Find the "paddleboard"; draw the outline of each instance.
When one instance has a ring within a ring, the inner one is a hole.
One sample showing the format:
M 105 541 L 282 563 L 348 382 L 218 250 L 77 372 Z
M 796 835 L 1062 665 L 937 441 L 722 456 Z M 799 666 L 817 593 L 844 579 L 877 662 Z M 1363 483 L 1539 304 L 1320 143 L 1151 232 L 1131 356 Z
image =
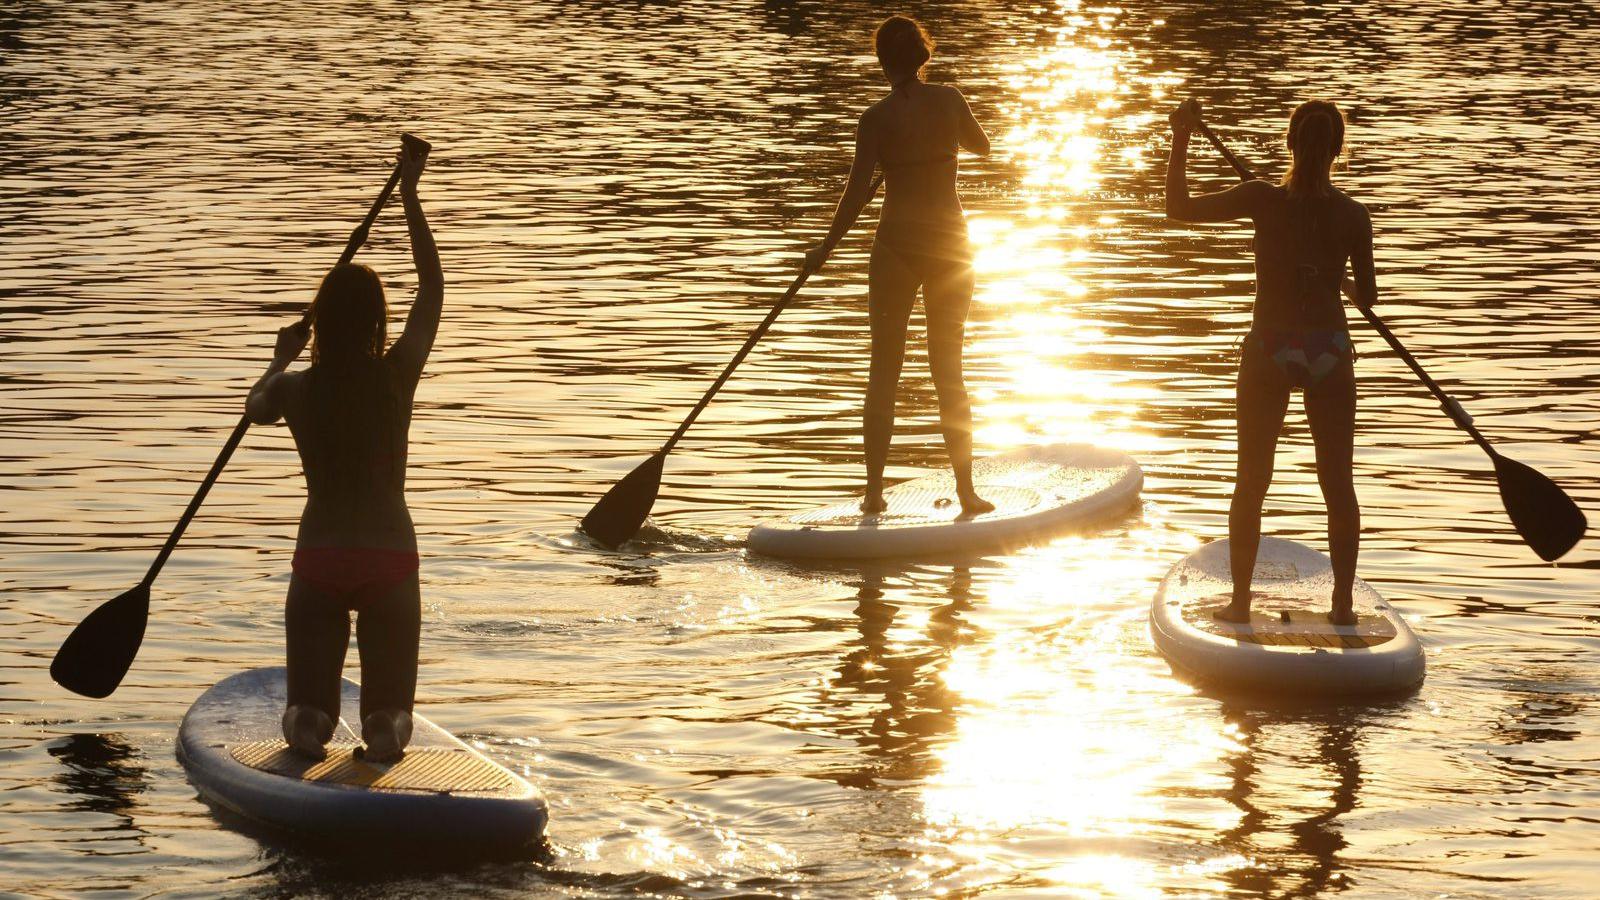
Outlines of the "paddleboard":
M 325 761 L 315 763 L 289 751 L 281 736 L 281 719 L 286 699 L 285 668 L 252 669 L 227 678 L 205 692 L 186 713 L 179 730 L 177 753 L 197 791 L 208 801 L 258 823 L 297 836 L 340 847 L 365 844 L 438 848 L 485 855 L 519 850 L 541 838 L 547 819 L 547 804 L 534 786 L 420 715 L 414 715 L 414 734 L 403 758 L 393 765 L 370 764 L 356 756 L 360 735 L 347 723 L 359 721 L 359 686 L 345 678 L 342 687 L 342 715 Z
M 1134 507 L 1142 484 L 1142 470 L 1132 458 L 1119 452 L 1082 444 L 1060 444 L 1029 447 L 977 460 L 972 468 L 977 493 L 997 506 L 994 511 L 975 516 L 965 515 L 957 501 L 953 476 L 946 471 L 913 479 L 885 490 L 886 511 L 870 515 L 861 513 L 858 498 L 757 525 L 748 537 L 750 551 L 777 557 L 838 559 L 938 555 L 987 551 L 1014 546 L 1087 524 Z
M 1252 581 L 1252 619 L 1249 624 L 1220 622 L 1211 613 L 1231 601 L 1228 540 L 1208 544 L 1174 565 L 1160 585 L 1150 611 L 1150 629 L 1155 646 L 1179 675 L 1206 685 L 1292 695 L 1343 695 L 1401 692 L 1423 681 L 1426 660 L 1416 636 L 1398 613 L 1369 585 L 1357 578 L 1353 590 L 1357 625 L 1336 627 L 1326 619 L 1333 582 L 1331 562 L 1324 554 L 1293 541 L 1266 537 L 1261 541 Z

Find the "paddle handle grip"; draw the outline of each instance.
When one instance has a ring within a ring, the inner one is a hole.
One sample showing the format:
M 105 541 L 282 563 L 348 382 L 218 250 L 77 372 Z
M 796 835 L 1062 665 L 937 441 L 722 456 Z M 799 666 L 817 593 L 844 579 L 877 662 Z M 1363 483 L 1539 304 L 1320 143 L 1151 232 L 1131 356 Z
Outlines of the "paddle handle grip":
M 154 582 L 248 430 L 251 423 L 247 416 L 241 416 L 210 469 L 191 499 L 183 514 L 150 567 L 142 583 L 147 587 Z M 402 173 L 402 166 L 398 161 L 384 187 L 360 224 L 353 232 L 339 260 L 341 264 L 350 262 L 364 243 L 372 225 L 397 186 Z M 402 136 L 402 151 L 415 156 L 425 157 L 432 147 L 427 142 L 407 133 Z M 309 326 L 313 310 L 308 306 L 301 319 L 301 327 Z
M 752 332 L 743 345 L 678 428 L 657 453 L 663 456 L 669 453 L 681 439 L 742 362 L 771 327 L 778 317 L 791 302 L 814 271 L 807 268 L 802 270 L 779 300 L 773 306 L 762 321 Z M 884 176 L 880 173 L 869 187 L 869 201 L 881 184 Z M 824 242 L 830 252 L 838 242 L 838 238 Z
M 1472 417 L 1432 379 L 1415 358 L 1371 308 L 1357 305 L 1358 309 L 1366 320 L 1383 338 L 1391 348 L 1407 365 L 1440 403 L 1445 414 L 1491 457 L 1496 455 L 1494 449 L 1474 426 Z M 1216 135 L 1206 124 L 1200 122 L 1198 129 L 1228 162 L 1242 181 L 1252 180 L 1255 176 Z
M 397 162 L 379 195 L 360 224 L 353 230 L 339 259 L 340 264 L 350 263 L 367 240 L 370 229 L 397 186 L 402 175 L 403 163 Z M 405 132 L 402 136 L 402 152 L 414 158 L 425 159 L 431 150 L 431 143 Z M 302 318 L 302 324 L 309 324 L 312 310 L 308 307 Z

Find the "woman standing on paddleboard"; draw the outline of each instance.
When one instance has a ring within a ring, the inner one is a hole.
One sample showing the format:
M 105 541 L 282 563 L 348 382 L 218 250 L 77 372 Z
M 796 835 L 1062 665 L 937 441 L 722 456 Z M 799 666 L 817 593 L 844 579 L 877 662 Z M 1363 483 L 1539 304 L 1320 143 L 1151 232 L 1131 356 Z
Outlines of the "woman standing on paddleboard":
M 965 514 L 978 514 L 995 508 L 976 494 L 972 481 L 972 413 L 963 377 L 964 326 L 975 286 L 965 218 L 956 189 L 957 155 L 960 148 L 985 156 L 991 145 L 960 92 L 952 86 L 925 83 L 920 77 L 935 44 L 916 20 L 897 15 L 882 22 L 875 35 L 875 51 L 892 89 L 889 95 L 867 109 L 860 118 L 851 173 L 825 242 L 807 253 L 805 266 L 813 271 L 819 268 L 871 199 L 873 170 L 882 165 L 886 192 L 868 271 L 872 358 L 863 418 L 867 485 L 861 509 L 868 514 L 884 511 L 883 476 L 892 437 L 896 391 L 904 357 L 909 316 L 921 287 L 928 330 L 928 356 L 939 399 L 941 427 Z
M 1370 218 L 1365 207 L 1331 184 L 1331 165 L 1342 149 L 1345 123 L 1339 108 L 1327 101 L 1304 102 L 1291 115 L 1287 136 L 1293 162 L 1281 185 L 1255 179 L 1215 194 L 1190 197 L 1185 175 L 1187 146 L 1191 131 L 1200 127 L 1200 105 L 1190 100 L 1170 115 L 1173 139 L 1166 184 L 1167 216 L 1183 222 L 1214 222 L 1250 218 L 1255 226 L 1256 296 L 1251 330 L 1243 342 L 1237 385 L 1237 476 L 1229 516 L 1233 601 L 1214 615 L 1228 621 L 1249 622 L 1250 588 L 1260 536 L 1261 508 L 1273 474 L 1273 457 L 1291 393 L 1300 389 L 1314 441 L 1318 479 L 1326 502 L 1334 581 L 1329 619 L 1337 625 L 1355 624 L 1352 601 L 1361 518 L 1352 479 L 1356 395 L 1352 346 L 1340 294 L 1347 260 L 1354 274 L 1353 301 L 1364 309 L 1377 300 Z
M 413 394 L 437 332 L 444 295 L 439 257 L 416 190 L 426 159 L 402 152 L 401 191 L 419 285 L 402 334 L 386 351 L 386 303 L 380 277 L 366 265 L 338 264 L 324 278 L 313 302 L 310 330 L 295 325 L 279 331 L 274 359 L 248 396 L 247 415 L 259 425 L 286 417 L 302 461 L 309 496 L 300 523 L 286 605 L 287 705 L 283 721 L 285 739 L 297 752 L 321 760 L 339 717 L 342 671 L 354 610 L 361 663 L 361 717 L 366 759 L 381 762 L 397 761 L 411 736 L 420 622 L 417 540 L 403 492 Z M 311 338 L 311 367 L 301 371 L 286 371 Z

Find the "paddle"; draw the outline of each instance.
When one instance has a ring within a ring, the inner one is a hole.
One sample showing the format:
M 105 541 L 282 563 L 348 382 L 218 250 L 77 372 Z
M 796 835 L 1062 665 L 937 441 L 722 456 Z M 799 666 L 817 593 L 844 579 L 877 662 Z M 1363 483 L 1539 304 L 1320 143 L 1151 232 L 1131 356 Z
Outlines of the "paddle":
M 58 649 L 50 668 L 51 677 L 65 689 L 97 699 L 108 696 L 118 687 L 141 646 L 148 616 L 151 586 L 250 426 L 247 416 L 241 418 L 140 584 L 98 607 L 78 625 Z M 370 228 L 401 178 L 401 165 L 397 163 L 385 186 L 359 226 L 352 233 L 339 262 L 348 263 L 365 242 Z M 407 134 L 401 136 L 404 152 L 413 156 L 426 156 L 432 147 L 420 138 Z M 301 328 L 310 326 L 311 309 L 307 309 L 300 321 Z
M 658 494 L 665 458 L 756 344 L 765 334 L 813 273 L 812 269 L 803 269 L 780 299 L 775 304 L 678 428 L 660 449 L 616 484 L 598 501 L 580 523 L 581 530 L 607 549 L 615 549 L 638 533 L 649 513 Z M 881 173 L 872 183 L 868 196 L 875 194 L 883 179 Z M 830 252 L 838 241 L 829 241 L 825 245 Z
M 1427 374 L 1415 358 L 1373 310 L 1358 306 L 1359 311 L 1441 404 L 1446 415 L 1486 453 L 1493 463 L 1503 504 L 1517 532 L 1542 560 L 1557 560 L 1574 546 L 1586 530 L 1586 517 L 1571 498 L 1549 478 L 1528 466 L 1501 455 L 1474 426 L 1472 417 Z M 1223 156 L 1242 180 L 1249 181 L 1255 177 L 1203 122 L 1197 128 Z

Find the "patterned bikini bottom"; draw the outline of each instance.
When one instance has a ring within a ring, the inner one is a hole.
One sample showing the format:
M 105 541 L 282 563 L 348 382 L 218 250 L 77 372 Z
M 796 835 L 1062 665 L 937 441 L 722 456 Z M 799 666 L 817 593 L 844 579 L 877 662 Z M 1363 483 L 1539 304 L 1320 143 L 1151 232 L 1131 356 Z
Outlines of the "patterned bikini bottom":
M 1343 330 L 1285 331 L 1254 327 L 1246 338 L 1246 342 L 1256 341 L 1293 386 L 1308 390 L 1313 388 L 1327 376 L 1354 359 L 1354 352 L 1349 333 Z

